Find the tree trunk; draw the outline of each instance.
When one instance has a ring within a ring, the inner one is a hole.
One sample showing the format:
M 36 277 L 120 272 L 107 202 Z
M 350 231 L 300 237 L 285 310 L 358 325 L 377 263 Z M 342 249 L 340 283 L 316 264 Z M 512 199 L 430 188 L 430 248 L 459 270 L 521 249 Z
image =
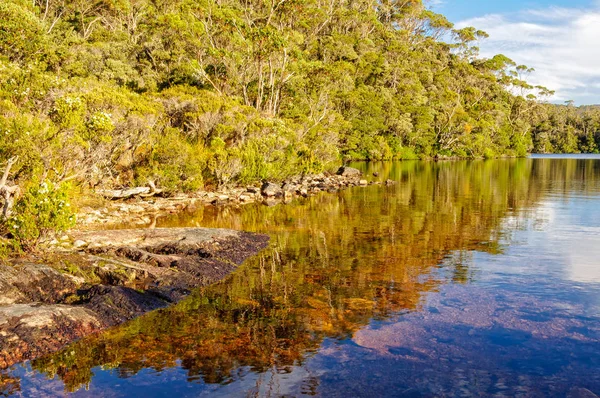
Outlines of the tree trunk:
M 0 196 L 3 200 L 2 210 L 0 216 L 0 220 L 5 220 L 10 216 L 13 205 L 15 200 L 18 196 L 20 192 L 18 185 L 8 185 L 8 177 L 10 173 L 11 168 L 17 161 L 19 157 L 14 157 L 9 159 L 4 172 L 0 181 Z

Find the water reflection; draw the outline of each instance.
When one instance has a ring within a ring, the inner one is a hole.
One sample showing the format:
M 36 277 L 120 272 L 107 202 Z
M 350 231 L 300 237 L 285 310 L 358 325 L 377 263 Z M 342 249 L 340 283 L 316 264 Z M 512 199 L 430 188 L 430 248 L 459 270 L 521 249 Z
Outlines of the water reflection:
M 600 202 L 600 160 L 525 159 L 465 162 L 404 162 L 361 165 L 367 173 L 400 181 L 396 186 L 359 188 L 300 201 L 293 205 L 273 207 L 210 208 L 160 221 L 160 226 L 200 226 L 242 229 L 271 233 L 272 245 L 223 283 L 197 292 L 174 308 L 155 312 L 106 333 L 78 342 L 55 354 L 9 371 L 0 380 L 6 394 L 21 388 L 27 395 L 42 391 L 52 394 L 62 390 L 105 395 L 196 395 L 200 393 L 235 395 L 435 395 L 469 393 L 523 395 L 567 393 L 573 388 L 587 388 L 600 393 L 600 381 L 589 373 L 600 367 L 597 267 L 600 221 L 594 209 Z

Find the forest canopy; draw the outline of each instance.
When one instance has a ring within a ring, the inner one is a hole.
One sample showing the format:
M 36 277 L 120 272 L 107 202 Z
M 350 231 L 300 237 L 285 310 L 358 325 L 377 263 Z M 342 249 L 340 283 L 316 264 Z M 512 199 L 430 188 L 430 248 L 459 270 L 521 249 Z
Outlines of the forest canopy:
M 17 186 L 23 192 L 45 180 L 59 188 L 66 182 L 91 188 L 153 184 L 168 192 L 193 191 L 202 187 L 241 184 L 327 170 L 347 160 L 412 159 L 416 158 L 525 156 L 529 152 L 594 152 L 598 150 L 600 113 L 595 107 L 554 106 L 546 101 L 553 92 L 525 81 L 532 70 L 501 55 L 486 60 L 478 55 L 477 43 L 488 35 L 475 28 L 456 29 L 444 16 L 432 12 L 419 0 L 3 0 L 0 5 L 0 168 L 7 171 L 3 190 Z

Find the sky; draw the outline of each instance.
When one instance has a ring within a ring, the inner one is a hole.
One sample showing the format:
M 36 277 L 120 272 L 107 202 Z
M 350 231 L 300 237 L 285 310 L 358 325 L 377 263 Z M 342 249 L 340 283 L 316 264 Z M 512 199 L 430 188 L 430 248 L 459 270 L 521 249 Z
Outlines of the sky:
M 499 53 L 506 55 L 517 63 L 526 65 L 535 69 L 526 79 L 534 85 L 542 85 L 557 92 L 549 101 L 559 103 L 573 99 L 576 105 L 600 104 L 600 0 L 430 0 L 429 4 L 433 10 L 444 15 L 458 28 L 472 26 L 485 31 L 491 36 L 479 43 L 481 57 L 487 58 Z

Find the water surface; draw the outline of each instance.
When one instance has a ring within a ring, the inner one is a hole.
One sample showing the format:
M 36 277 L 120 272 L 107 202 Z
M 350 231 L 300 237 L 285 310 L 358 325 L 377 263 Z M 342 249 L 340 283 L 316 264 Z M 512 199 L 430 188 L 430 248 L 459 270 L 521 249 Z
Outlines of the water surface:
M 76 396 L 297 396 L 304 395 L 339 396 L 579 396 L 600 390 L 600 158 L 538 158 L 459 162 L 401 162 L 357 165 L 375 179 L 398 181 L 398 185 L 359 187 L 335 194 L 325 194 L 284 206 L 247 205 L 237 209 L 210 207 L 159 221 L 159 227 L 190 226 L 220 227 L 266 232 L 272 236 L 271 246 L 220 284 L 200 290 L 175 307 L 150 314 L 102 334 L 77 342 L 60 352 L 10 369 L 1 376 L 4 394 L 55 395 L 71 392 Z

